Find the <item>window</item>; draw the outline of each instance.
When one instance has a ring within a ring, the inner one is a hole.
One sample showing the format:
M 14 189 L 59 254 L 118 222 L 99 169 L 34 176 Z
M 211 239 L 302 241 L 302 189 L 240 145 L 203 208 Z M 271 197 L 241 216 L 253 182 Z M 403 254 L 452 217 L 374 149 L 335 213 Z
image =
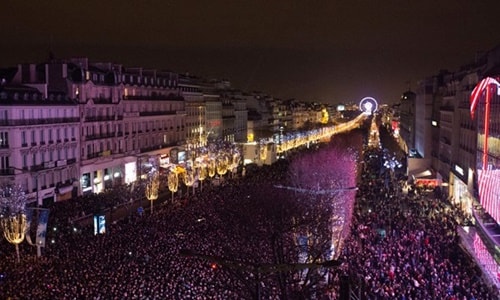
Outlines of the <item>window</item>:
M 9 143 L 8 142 L 8 132 L 0 132 L 0 146 L 3 147 L 8 147 Z
M 0 168 L 3 170 L 9 169 L 10 165 L 9 167 L 9 156 L 4 156 L 0 157 Z

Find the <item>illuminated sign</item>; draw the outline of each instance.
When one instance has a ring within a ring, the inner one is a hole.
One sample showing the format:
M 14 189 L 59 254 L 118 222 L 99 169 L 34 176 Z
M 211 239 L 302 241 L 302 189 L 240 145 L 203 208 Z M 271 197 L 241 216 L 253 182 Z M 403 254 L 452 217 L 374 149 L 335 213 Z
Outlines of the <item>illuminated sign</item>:
M 455 166 L 455 171 L 456 171 L 461 175 L 463 176 L 464 174 L 463 170 L 460 166 L 456 165 Z

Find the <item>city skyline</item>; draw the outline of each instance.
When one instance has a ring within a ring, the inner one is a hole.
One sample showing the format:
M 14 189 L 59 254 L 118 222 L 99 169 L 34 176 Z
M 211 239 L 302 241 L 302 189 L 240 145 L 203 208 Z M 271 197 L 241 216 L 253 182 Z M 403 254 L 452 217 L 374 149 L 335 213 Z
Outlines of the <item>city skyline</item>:
M 395 103 L 408 87 L 414 88 L 417 81 L 445 69 L 452 71 L 472 62 L 477 54 L 489 50 L 499 43 L 498 36 L 493 29 L 496 15 L 493 0 L 474 3 L 466 1 L 450 1 L 409 3 L 387 2 L 381 4 L 361 1 L 349 4 L 322 2 L 313 4 L 283 1 L 254 1 L 250 2 L 218 1 L 207 3 L 192 1 L 124 4 L 118 1 L 74 3 L 55 1 L 50 4 L 8 2 L 0 14 L 6 25 L 1 30 L 4 46 L 0 52 L 0 67 L 6 67 L 25 62 L 40 62 L 46 60 L 51 52 L 58 58 L 87 57 L 93 61 L 108 61 L 130 67 L 164 69 L 209 78 L 228 79 L 235 88 L 247 91 L 261 91 L 282 99 L 295 98 L 301 101 L 316 101 L 328 103 L 357 102 L 364 97 L 371 96 L 383 103 Z

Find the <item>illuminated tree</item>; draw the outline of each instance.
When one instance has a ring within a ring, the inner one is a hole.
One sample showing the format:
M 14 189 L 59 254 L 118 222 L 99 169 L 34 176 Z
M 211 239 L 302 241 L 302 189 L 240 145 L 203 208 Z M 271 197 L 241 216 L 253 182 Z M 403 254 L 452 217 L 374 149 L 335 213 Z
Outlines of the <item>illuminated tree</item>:
M 195 181 L 194 171 L 191 169 L 186 169 L 185 173 L 184 171 L 183 181 L 184 183 L 187 187 L 187 194 L 189 197 L 189 187 L 192 187 Z
M 207 177 L 208 173 L 207 169 L 207 165 L 204 163 L 200 163 L 196 165 L 197 173 L 197 177 L 200 182 L 201 191 L 203 191 L 203 182 Z
M 178 188 L 179 181 L 178 174 L 176 168 L 170 170 L 167 180 L 168 180 L 168 189 L 171 191 L 172 195 L 172 203 L 174 200 L 174 193 L 177 192 Z
M 17 185 L 12 186 L 6 186 L 0 189 L 0 223 L 5 237 L 9 243 L 15 245 L 18 263 L 20 261 L 19 244 L 24 240 L 26 232 L 28 228 L 27 219 L 25 212 L 26 206 L 26 197 L 24 191 L 21 186 Z
M 291 162 L 289 171 L 291 184 L 299 191 L 306 191 L 307 198 L 315 202 L 314 205 L 319 205 L 324 209 L 330 212 L 331 240 L 330 249 L 324 249 L 332 255 L 324 259 L 329 259 L 338 257 L 344 240 L 349 232 L 355 196 L 354 188 L 356 185 L 356 155 L 352 150 L 336 147 L 330 144 L 328 147 L 323 147 L 312 153 L 305 153 L 298 156 Z
M 148 177 L 148 180 L 146 185 L 145 192 L 146 197 L 150 202 L 151 200 L 151 214 L 153 214 L 153 201 L 158 199 L 159 184 L 160 180 L 159 179 L 159 172 L 155 171 Z
M 216 162 L 214 158 L 209 158 L 207 166 L 208 170 L 208 174 L 210 178 L 213 178 L 215 176 L 216 172 Z

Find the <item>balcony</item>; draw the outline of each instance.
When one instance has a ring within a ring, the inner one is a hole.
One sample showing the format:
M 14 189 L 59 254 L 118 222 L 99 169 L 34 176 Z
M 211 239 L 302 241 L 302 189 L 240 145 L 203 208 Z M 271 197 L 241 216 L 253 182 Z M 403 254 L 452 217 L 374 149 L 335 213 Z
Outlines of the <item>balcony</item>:
M 94 104 L 112 104 L 112 98 L 98 97 L 99 98 L 94 98 L 93 100 Z
M 131 95 L 123 96 L 123 100 L 144 100 L 148 101 L 149 100 L 158 100 L 177 101 L 182 101 L 185 99 L 180 95 L 176 95 L 172 93 L 171 93 L 167 95 L 150 95 L 152 96 L 143 95 L 135 96 Z
M 139 112 L 139 116 L 154 116 L 171 115 L 176 115 L 177 112 L 175 111 L 146 111 L 142 112 Z
M 92 159 L 100 157 L 103 157 L 110 156 L 114 153 L 110 150 L 108 150 L 106 151 L 100 152 L 88 154 L 86 158 L 88 159 Z M 69 159 L 67 163 L 69 164 L 69 160 L 70 161 Z
M 140 153 L 145 153 L 151 151 L 157 150 L 170 147 L 176 146 L 179 145 L 175 142 L 171 142 L 173 143 L 166 144 L 156 145 L 148 147 L 140 148 Z
M 34 119 L 30 119 L 2 120 L 2 126 L 20 126 L 33 125 L 54 124 L 59 124 L 74 123 L 79 122 L 80 119 L 77 117 L 72 117 L 68 118 L 50 118 Z
M 101 134 L 89 135 L 85 136 L 85 138 L 87 141 L 100 139 L 111 138 L 115 137 L 115 133 L 103 133 Z
M 9 168 L 7 169 L 0 169 L 0 176 L 10 176 L 15 175 L 15 170 L 13 168 Z
M 87 122 L 98 122 L 109 121 L 113 121 L 115 120 L 115 116 L 113 115 L 111 116 L 85 116 L 84 121 Z

